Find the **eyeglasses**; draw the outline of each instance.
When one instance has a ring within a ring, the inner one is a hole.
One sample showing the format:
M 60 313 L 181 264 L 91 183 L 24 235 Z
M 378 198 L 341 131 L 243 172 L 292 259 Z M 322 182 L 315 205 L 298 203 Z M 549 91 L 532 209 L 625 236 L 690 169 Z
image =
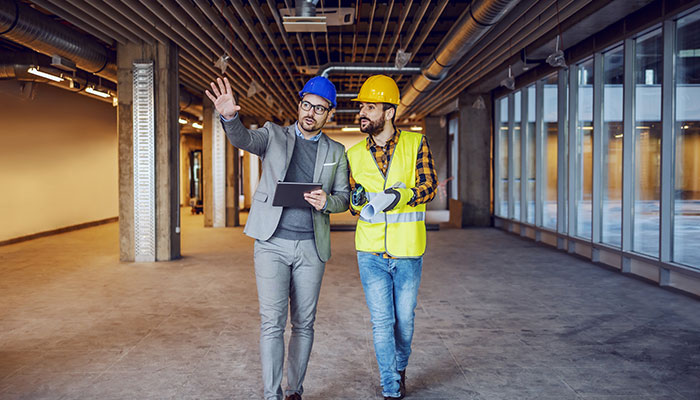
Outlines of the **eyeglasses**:
M 328 111 L 332 110 L 322 105 L 315 105 L 307 101 L 303 100 L 300 103 L 301 108 L 305 111 L 309 111 L 312 107 L 314 109 L 314 113 L 318 115 L 321 115 Z

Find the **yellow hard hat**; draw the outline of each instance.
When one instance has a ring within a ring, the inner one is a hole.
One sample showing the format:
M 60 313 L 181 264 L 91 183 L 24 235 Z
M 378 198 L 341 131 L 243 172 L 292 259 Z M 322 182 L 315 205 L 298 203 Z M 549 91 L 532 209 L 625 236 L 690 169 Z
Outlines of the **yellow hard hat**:
M 363 84 L 357 98 L 351 100 L 353 101 L 375 103 L 388 103 L 396 105 L 399 105 L 400 95 L 399 89 L 395 81 L 391 78 L 385 75 L 375 75 L 368 78 Z

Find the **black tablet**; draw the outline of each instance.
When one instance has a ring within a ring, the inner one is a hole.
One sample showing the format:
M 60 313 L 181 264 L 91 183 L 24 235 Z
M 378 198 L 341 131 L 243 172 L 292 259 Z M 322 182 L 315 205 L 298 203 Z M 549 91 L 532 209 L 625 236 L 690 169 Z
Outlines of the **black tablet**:
M 277 184 L 272 206 L 277 206 L 299 208 L 313 207 L 304 198 L 304 194 L 323 187 L 321 183 L 291 182 L 285 182 L 279 181 Z

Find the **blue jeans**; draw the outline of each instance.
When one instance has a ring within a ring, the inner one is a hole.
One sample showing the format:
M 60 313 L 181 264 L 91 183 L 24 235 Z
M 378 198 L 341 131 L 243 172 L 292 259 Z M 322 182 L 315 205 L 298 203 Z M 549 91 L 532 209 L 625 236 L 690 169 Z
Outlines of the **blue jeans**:
M 405 370 L 411 351 L 411 344 L 413 335 L 415 310 L 422 271 L 422 257 L 415 258 L 389 259 L 366 252 L 358 252 L 358 266 L 367 304 L 371 315 L 375 353 L 379 369 L 383 396 L 390 397 L 399 397 L 399 386 L 400 376 L 398 372 Z

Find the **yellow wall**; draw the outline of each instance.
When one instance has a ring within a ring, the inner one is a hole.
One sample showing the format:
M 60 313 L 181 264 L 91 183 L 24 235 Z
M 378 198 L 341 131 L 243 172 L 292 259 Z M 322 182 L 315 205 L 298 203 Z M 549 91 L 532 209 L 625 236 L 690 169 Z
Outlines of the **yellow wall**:
M 24 100 L 17 97 L 17 81 L 0 82 L 0 189 L 0 241 L 40 232 L 118 216 L 118 158 L 116 109 L 107 103 L 39 83 L 34 100 Z

